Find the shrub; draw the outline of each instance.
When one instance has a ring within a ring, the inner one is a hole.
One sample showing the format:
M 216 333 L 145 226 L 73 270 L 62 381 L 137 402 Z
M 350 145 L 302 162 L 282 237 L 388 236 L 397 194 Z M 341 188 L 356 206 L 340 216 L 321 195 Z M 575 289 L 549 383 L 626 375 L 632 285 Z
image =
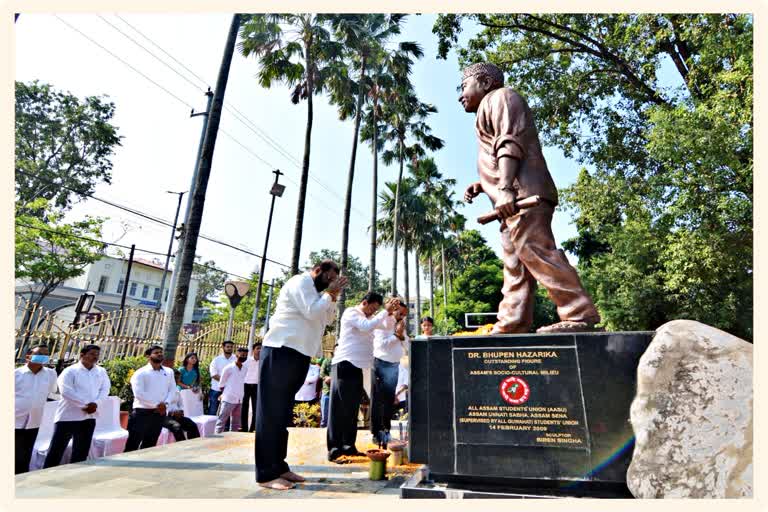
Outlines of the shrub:
M 320 422 L 321 412 L 319 403 L 310 404 L 308 403 L 300 403 L 295 405 L 293 410 L 294 422 L 294 427 L 301 427 L 310 428 L 319 427 Z
M 107 372 L 111 383 L 110 396 L 120 396 L 126 386 L 130 387 L 129 381 L 133 371 L 147 364 L 147 359 L 143 356 L 133 356 L 119 359 L 114 359 L 102 362 L 101 365 Z

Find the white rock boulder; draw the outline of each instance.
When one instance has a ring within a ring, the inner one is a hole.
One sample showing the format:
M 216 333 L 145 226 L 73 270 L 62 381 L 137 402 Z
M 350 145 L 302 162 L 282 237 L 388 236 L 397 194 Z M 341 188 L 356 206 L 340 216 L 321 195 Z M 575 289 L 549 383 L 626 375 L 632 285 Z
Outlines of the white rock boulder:
M 627 473 L 627 485 L 636 498 L 747 498 L 753 495 L 753 344 L 704 324 L 686 320 L 676 320 L 661 326 L 639 362 L 637 392 L 630 413 L 636 443 L 631 464 Z

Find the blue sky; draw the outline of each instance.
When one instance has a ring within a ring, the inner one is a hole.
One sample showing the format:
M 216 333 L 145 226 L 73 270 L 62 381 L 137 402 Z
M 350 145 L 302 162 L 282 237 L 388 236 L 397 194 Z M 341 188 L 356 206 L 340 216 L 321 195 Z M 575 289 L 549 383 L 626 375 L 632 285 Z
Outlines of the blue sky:
M 205 109 L 205 86 L 214 84 L 231 15 L 201 13 L 197 14 L 119 14 L 64 14 L 60 20 L 49 14 L 23 14 L 16 25 L 16 80 L 28 81 L 37 79 L 80 96 L 107 94 L 117 105 L 114 121 L 124 139 L 115 154 L 112 183 L 97 186 L 96 195 L 172 221 L 177 199 L 164 191 L 188 190 L 200 133 L 201 117 L 189 118 L 190 108 Z M 277 85 L 267 91 L 257 85 L 257 62 L 235 55 L 224 101 L 249 120 L 243 125 L 230 110 L 224 112 L 217 144 L 201 232 L 262 254 L 274 167 L 287 174 L 281 179 L 288 189 L 277 201 L 268 257 L 289 265 L 306 116 L 306 104 L 291 105 L 287 86 Z M 445 148 L 433 155 L 443 175 L 457 179 L 456 196 L 461 197 L 466 186 L 476 179 L 474 117 L 464 112 L 456 99 L 460 73 L 454 53 L 446 60 L 436 60 L 437 40 L 431 31 L 435 15 L 409 16 L 402 38 L 421 43 L 426 55 L 415 65 L 413 81 L 423 101 L 434 104 L 440 111 L 430 119 L 434 134 L 445 140 Z M 342 212 L 353 126 L 352 121 L 342 122 L 324 98 L 316 98 L 310 179 L 302 249 L 302 263 L 313 250 L 340 248 Z M 86 214 L 110 217 L 103 239 L 159 252 L 166 251 L 171 230 L 89 199 L 73 208 L 69 218 L 79 218 Z M 368 263 L 372 157 L 367 144 L 358 148 L 350 237 L 350 253 Z M 258 267 L 259 259 L 200 239 L 197 253 L 231 273 L 246 275 Z M 581 166 L 554 148 L 543 148 L 555 183 L 560 187 L 573 183 Z M 491 208 L 487 200 L 481 198 L 459 210 L 469 219 L 468 228 L 478 228 L 498 254 L 498 228 L 494 225 L 478 227 L 473 219 Z M 576 234 L 568 215 L 557 211 L 552 227 L 558 243 Z M 391 276 L 391 249 L 380 249 L 376 265 L 383 276 Z M 124 32 L 176 68 L 176 74 L 116 30 Z M 380 191 L 384 182 L 396 180 L 397 166 L 380 166 Z M 265 273 L 268 278 L 282 273 L 270 262 Z M 186 71 L 153 43 L 185 65 Z M 105 48 L 130 65 L 133 69 L 106 52 Z M 98 43 L 90 42 L 75 28 Z

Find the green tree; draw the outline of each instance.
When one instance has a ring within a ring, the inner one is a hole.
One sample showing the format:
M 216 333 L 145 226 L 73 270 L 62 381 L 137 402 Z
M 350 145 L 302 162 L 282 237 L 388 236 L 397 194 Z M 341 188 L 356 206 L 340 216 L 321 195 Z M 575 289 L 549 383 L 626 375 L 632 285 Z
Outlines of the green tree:
M 245 57 L 252 56 L 258 59 L 261 67 L 258 74 L 259 84 L 267 89 L 275 82 L 283 82 L 292 87 L 291 100 L 294 105 L 307 99 L 307 118 L 304 141 L 304 151 L 298 198 L 291 264 L 291 274 L 299 273 L 299 264 L 307 186 L 309 176 L 311 137 L 313 122 L 313 96 L 325 92 L 330 80 L 347 73 L 342 58 L 343 45 L 331 38 L 328 14 L 297 13 L 293 14 L 258 14 L 244 15 L 240 35 L 239 49 Z
M 222 293 L 224 284 L 227 279 L 227 273 L 216 268 L 215 261 L 211 260 L 204 262 L 201 261 L 201 256 L 197 255 L 195 259 L 199 261 L 193 264 L 192 278 L 198 280 L 198 287 L 195 299 L 195 308 L 200 307 L 205 300 L 217 293 Z
M 462 64 L 488 59 L 506 71 L 509 83 L 526 96 L 535 114 L 543 144 L 558 146 L 567 154 L 592 168 L 581 173 L 578 182 L 564 191 L 563 201 L 575 217 L 579 236 L 565 246 L 580 255 L 580 272 L 609 329 L 651 329 L 676 317 L 702 321 L 750 340 L 752 336 L 753 288 L 753 155 L 753 23 L 750 14 L 513 14 L 475 15 L 440 15 L 434 28 L 443 56 L 455 43 L 464 21 L 479 23 L 482 31 L 457 53 Z
M 331 22 L 339 40 L 343 43 L 345 59 L 348 64 L 348 75 L 331 81 L 331 99 L 339 108 L 339 115 L 342 121 L 354 115 L 353 140 L 348 173 L 342 229 L 342 241 L 340 263 L 341 274 L 346 275 L 348 264 L 349 225 L 351 212 L 353 184 L 358 141 L 364 100 L 371 85 L 368 74 L 371 61 L 380 57 L 384 47 L 392 37 L 400 33 L 402 24 L 407 16 L 403 14 L 340 14 L 332 17 Z M 346 289 L 341 292 L 338 307 L 338 318 L 342 316 L 345 305 Z M 408 43 L 410 47 L 416 48 L 420 54 L 420 50 L 415 43 Z
M 104 219 L 87 216 L 83 220 L 70 223 L 63 223 L 63 213 L 59 210 L 53 210 L 45 199 L 39 198 L 30 203 L 18 205 L 17 209 L 26 213 L 17 213 L 15 220 L 15 278 L 28 283 L 31 303 L 40 304 L 50 293 L 67 280 L 80 276 L 86 266 L 102 258 L 104 246 L 99 240 Z
M 50 202 L 46 209 L 35 208 L 19 212 L 28 215 L 33 211 L 43 216 L 50 208 L 67 209 L 78 197 L 92 193 L 99 182 L 110 183 L 112 165 L 110 158 L 120 141 L 116 127 L 110 123 L 116 106 L 102 97 L 91 96 L 81 100 L 68 93 L 57 91 L 50 85 L 35 81 L 28 83 L 16 81 L 15 86 L 15 190 L 17 203 L 23 205 L 34 205 L 34 199 L 41 198 Z
M 443 147 L 445 141 L 431 134 L 431 128 L 426 121 L 429 116 L 438 110 L 433 106 L 419 101 L 411 87 L 399 86 L 394 89 L 388 100 L 383 117 L 385 129 L 383 139 L 387 144 L 387 148 L 382 155 L 382 160 L 388 166 L 396 160 L 399 164 L 398 177 L 395 188 L 393 214 L 393 225 L 397 227 L 392 234 L 393 260 L 392 285 L 392 295 L 397 294 L 397 255 L 400 244 L 399 237 L 399 229 L 400 223 L 397 217 L 403 213 L 399 205 L 400 188 L 403 180 L 403 170 L 405 161 L 420 158 L 426 154 L 426 150 L 435 151 Z
M 368 282 L 368 269 L 357 257 L 350 255 L 348 259 L 347 274 L 349 281 L 347 286 L 346 303 L 347 307 L 359 304 L 365 294 L 369 291 Z M 323 250 L 311 252 L 307 263 L 304 267 L 304 270 L 309 270 L 316 264 L 326 259 L 330 259 L 334 261 L 339 261 L 339 252 L 328 249 L 321 249 Z M 377 273 L 375 282 L 374 291 L 384 289 Z

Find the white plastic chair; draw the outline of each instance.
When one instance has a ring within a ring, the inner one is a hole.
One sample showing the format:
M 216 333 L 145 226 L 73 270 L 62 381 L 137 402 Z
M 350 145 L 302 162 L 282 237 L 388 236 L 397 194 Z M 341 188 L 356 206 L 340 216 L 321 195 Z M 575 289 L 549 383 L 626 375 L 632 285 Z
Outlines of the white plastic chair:
M 98 414 L 96 418 L 96 422 L 94 434 L 89 452 L 88 459 L 98 458 L 118 454 L 123 452 L 128 438 L 128 431 L 124 429 L 120 426 L 120 399 L 115 396 L 110 396 L 98 403 Z
M 216 420 L 217 416 L 204 414 L 203 407 L 202 394 L 194 392 L 188 389 L 185 389 L 180 391 L 184 415 L 196 423 L 201 437 L 205 438 L 214 434 Z
M 54 427 L 54 418 L 56 410 L 60 401 L 49 401 L 44 404 L 43 412 L 37 438 L 33 448 L 30 464 L 30 471 L 42 469 L 51 443 Z M 65 451 L 60 464 L 68 464 L 71 457 L 72 442 L 71 440 Z

